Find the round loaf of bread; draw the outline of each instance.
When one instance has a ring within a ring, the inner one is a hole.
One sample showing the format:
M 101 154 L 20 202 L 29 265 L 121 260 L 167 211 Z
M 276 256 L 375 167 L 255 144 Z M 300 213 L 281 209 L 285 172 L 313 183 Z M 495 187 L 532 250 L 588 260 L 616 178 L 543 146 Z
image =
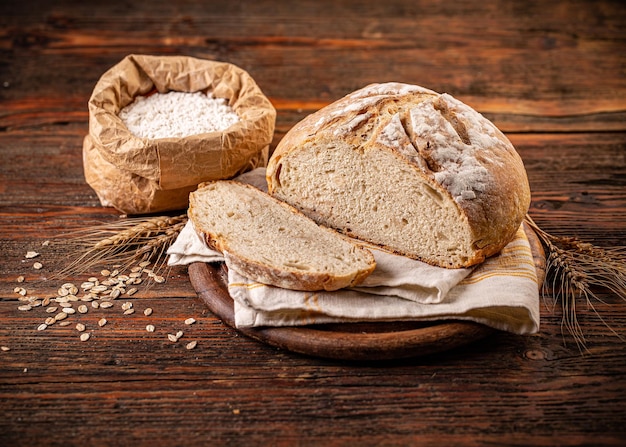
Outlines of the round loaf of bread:
M 510 142 L 495 125 L 467 105 L 447 94 L 440 94 L 418 86 L 396 83 L 370 85 L 352 93 L 307 117 L 288 132 L 274 151 L 267 167 L 267 181 L 270 194 L 292 205 L 320 224 L 403 255 L 445 268 L 469 267 L 500 251 L 512 238 L 522 222 L 530 204 L 530 188 L 522 160 Z

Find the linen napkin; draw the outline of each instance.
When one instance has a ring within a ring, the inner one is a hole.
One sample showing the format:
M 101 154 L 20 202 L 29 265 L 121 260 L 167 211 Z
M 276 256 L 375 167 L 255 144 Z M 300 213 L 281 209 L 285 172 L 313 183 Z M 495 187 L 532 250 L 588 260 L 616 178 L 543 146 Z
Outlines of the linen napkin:
M 444 269 L 380 250 L 371 248 L 377 263 L 376 269 L 359 287 L 329 292 L 306 292 L 289 290 L 258 283 L 242 276 L 230 266 L 229 258 L 208 248 L 189 221 L 168 251 L 170 265 L 184 265 L 194 262 L 225 262 L 228 267 L 228 290 L 234 302 L 235 323 L 237 327 L 288 326 L 323 323 L 378 321 L 403 321 L 466 320 L 475 321 L 502 330 L 520 334 L 537 333 L 539 326 L 539 302 L 538 281 L 528 240 L 521 226 L 514 238 L 501 252 L 472 269 Z M 263 187 L 263 182 L 258 182 L 260 169 L 239 179 Z

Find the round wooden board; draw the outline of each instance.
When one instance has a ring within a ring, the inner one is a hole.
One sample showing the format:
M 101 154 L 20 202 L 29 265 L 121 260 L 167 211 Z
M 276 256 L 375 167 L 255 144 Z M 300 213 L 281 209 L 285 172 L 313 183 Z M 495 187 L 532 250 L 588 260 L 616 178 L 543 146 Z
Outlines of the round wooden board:
M 414 357 L 449 350 L 481 339 L 497 331 L 477 323 L 464 321 L 420 322 L 396 322 L 327 324 L 291 327 L 235 328 L 234 305 L 227 288 L 227 270 L 224 264 L 193 263 L 189 267 L 190 280 L 198 296 L 218 318 L 242 334 L 269 345 L 301 354 L 331 359 L 364 361 L 373 360 L 387 360 Z M 524 223 L 524 228 L 529 240 L 536 268 L 540 287 L 545 276 L 545 255 L 542 245 L 534 231 Z

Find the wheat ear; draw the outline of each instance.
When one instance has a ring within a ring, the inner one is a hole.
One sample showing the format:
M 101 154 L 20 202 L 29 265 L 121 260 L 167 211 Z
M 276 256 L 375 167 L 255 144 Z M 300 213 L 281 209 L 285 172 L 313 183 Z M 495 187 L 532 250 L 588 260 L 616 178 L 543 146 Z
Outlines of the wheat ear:
M 59 272 L 58 276 L 70 276 L 82 273 L 101 265 L 118 265 L 121 271 L 134 263 L 142 261 L 150 261 L 154 263 L 155 272 L 165 266 L 167 249 L 176 238 L 188 220 L 186 215 L 173 216 L 161 216 L 126 219 L 122 221 L 89 227 L 70 234 L 67 244 L 72 247 L 73 259 L 66 267 Z
M 562 323 L 563 329 L 570 333 L 580 348 L 585 348 L 586 344 L 584 333 L 577 320 L 577 305 L 580 300 L 596 314 L 606 327 L 618 337 L 623 340 L 624 338 L 615 332 L 604 320 L 593 304 L 602 301 L 593 291 L 593 287 L 600 287 L 609 290 L 622 299 L 626 300 L 626 247 L 601 248 L 573 237 L 555 236 L 541 229 L 530 216 L 526 216 L 526 221 L 534 230 L 546 248 L 548 253 L 546 266 L 546 279 L 543 286 L 543 297 L 550 295 L 554 306 L 560 305 L 562 313 Z

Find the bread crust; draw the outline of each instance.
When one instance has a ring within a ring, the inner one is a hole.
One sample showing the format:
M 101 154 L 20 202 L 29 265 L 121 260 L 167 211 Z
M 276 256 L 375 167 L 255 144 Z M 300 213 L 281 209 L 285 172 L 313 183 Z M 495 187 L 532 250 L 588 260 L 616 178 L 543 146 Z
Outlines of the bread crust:
M 292 290 L 309 291 L 315 291 L 324 290 L 331 291 L 358 285 L 373 272 L 376 266 L 373 254 L 367 249 L 347 239 L 333 230 L 317 225 L 311 221 L 317 231 L 325 232 L 334 238 L 343 238 L 344 242 L 350 244 L 358 251 L 368 264 L 366 268 L 355 270 L 350 274 L 341 274 L 330 272 L 310 272 L 289 268 L 285 266 L 273 266 L 266 262 L 244 255 L 235 248 L 231 240 L 226 236 L 219 234 L 207 227 L 197 211 L 198 192 L 193 192 L 190 196 L 190 203 L 188 214 L 196 230 L 205 241 L 209 247 L 224 254 L 228 264 L 243 276 L 261 283 Z M 266 204 L 268 208 L 278 206 L 288 211 L 296 219 L 310 219 L 292 206 L 274 198 L 250 185 L 234 181 L 221 180 L 199 184 L 199 191 L 206 185 L 213 183 L 233 184 L 253 192 L 259 200 L 267 200 Z M 269 243 L 272 241 L 260 241 L 260 243 Z M 272 243 L 280 243 L 279 240 Z
M 387 151 L 398 157 L 399 162 L 411 167 L 415 174 L 453 202 L 470 226 L 474 243 L 471 257 L 463 264 L 443 264 L 433 259 L 425 259 L 414 253 L 405 251 L 400 247 L 384 247 L 397 253 L 444 267 L 467 267 L 481 262 L 486 258 L 499 252 L 513 237 L 527 213 L 530 203 L 530 189 L 523 162 L 508 139 L 494 125 L 473 109 L 448 95 L 440 94 L 422 87 L 398 83 L 372 84 L 354 92 L 307 117 L 293 127 L 279 143 L 268 164 L 267 171 L 268 191 L 298 208 L 297 200 L 279 196 L 281 160 L 307 145 L 319 141 L 339 140 L 352 146 L 356 151 L 373 150 Z M 349 234 L 359 239 L 360 234 Z M 452 155 L 446 159 L 451 148 Z

